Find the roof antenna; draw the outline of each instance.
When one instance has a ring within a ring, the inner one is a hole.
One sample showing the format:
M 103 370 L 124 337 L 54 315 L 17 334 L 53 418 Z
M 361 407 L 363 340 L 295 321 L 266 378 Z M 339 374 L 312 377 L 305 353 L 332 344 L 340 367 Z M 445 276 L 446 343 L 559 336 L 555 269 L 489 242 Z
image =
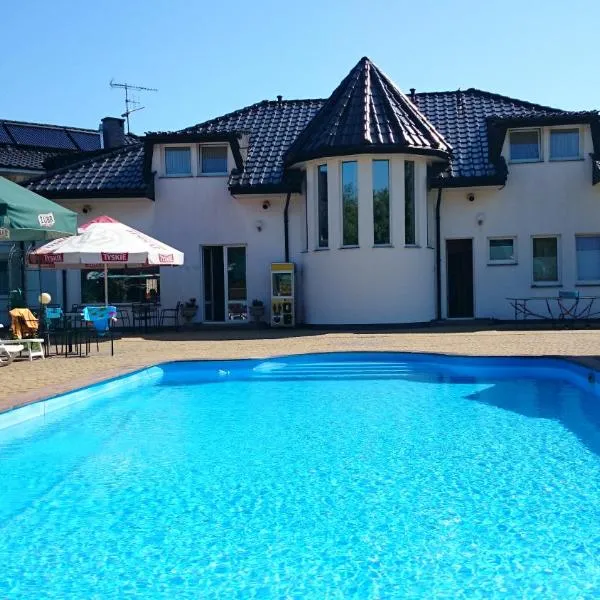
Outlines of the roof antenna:
M 116 83 L 113 78 L 109 83 L 111 88 L 120 88 L 125 90 L 125 103 L 126 111 L 120 116 L 126 118 L 127 126 L 127 133 L 130 134 L 130 122 L 129 115 L 134 112 L 144 109 L 144 106 L 140 106 L 140 102 L 136 99 L 129 96 L 129 91 L 132 90 L 137 92 L 144 91 L 158 92 L 159 89 L 133 85 L 126 83 Z

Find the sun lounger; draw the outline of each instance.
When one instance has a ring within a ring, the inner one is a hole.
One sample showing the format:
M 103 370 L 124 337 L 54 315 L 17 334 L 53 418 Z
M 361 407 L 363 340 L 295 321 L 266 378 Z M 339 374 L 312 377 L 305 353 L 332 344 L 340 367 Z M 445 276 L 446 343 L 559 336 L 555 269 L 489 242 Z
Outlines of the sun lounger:
M 25 338 L 27 339 L 7 340 L 0 340 L 0 348 L 8 352 L 12 355 L 16 355 L 23 351 L 27 352 L 30 362 L 36 357 L 40 357 L 45 360 L 44 348 L 43 350 L 44 339 L 38 338 Z

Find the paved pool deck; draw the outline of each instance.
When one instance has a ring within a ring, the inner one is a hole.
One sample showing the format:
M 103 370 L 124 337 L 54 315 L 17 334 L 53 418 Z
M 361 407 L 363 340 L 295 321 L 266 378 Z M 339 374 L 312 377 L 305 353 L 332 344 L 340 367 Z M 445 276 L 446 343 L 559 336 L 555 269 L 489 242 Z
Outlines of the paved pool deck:
M 37 359 L 32 363 L 26 360 L 18 360 L 0 370 L 0 411 L 6 410 L 140 368 L 166 361 L 192 359 L 258 358 L 294 354 L 343 351 L 386 351 L 425 352 L 478 356 L 561 356 L 575 359 L 592 368 L 600 369 L 600 329 L 564 330 L 527 330 L 472 326 L 467 327 L 445 326 L 402 330 L 357 329 L 340 331 L 332 330 L 300 329 L 280 331 L 267 329 L 250 329 L 233 327 L 216 330 L 205 329 L 186 332 L 168 332 L 140 337 L 128 336 L 115 342 L 115 355 L 111 357 L 109 343 L 102 343 L 98 354 L 94 348 L 88 357 L 50 357 L 44 361 Z

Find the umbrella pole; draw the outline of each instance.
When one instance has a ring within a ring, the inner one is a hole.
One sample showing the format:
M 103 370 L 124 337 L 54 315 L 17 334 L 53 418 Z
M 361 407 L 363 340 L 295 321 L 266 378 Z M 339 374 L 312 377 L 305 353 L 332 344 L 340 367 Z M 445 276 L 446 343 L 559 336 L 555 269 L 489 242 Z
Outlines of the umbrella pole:
M 107 307 L 108 303 L 108 269 L 107 264 L 104 264 L 104 286 L 105 304 Z

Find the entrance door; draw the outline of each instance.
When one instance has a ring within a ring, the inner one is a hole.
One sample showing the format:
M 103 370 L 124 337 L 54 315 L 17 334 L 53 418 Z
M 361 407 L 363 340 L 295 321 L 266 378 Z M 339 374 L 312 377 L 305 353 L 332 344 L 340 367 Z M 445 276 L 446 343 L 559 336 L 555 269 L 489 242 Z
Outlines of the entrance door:
M 447 290 L 448 318 L 472 318 L 474 314 L 473 287 L 473 251 L 471 239 L 446 240 L 447 280 Z
M 202 250 L 203 256 L 204 300 L 204 321 L 245 321 L 248 317 L 248 310 L 246 280 L 246 248 L 242 246 L 204 246 Z

